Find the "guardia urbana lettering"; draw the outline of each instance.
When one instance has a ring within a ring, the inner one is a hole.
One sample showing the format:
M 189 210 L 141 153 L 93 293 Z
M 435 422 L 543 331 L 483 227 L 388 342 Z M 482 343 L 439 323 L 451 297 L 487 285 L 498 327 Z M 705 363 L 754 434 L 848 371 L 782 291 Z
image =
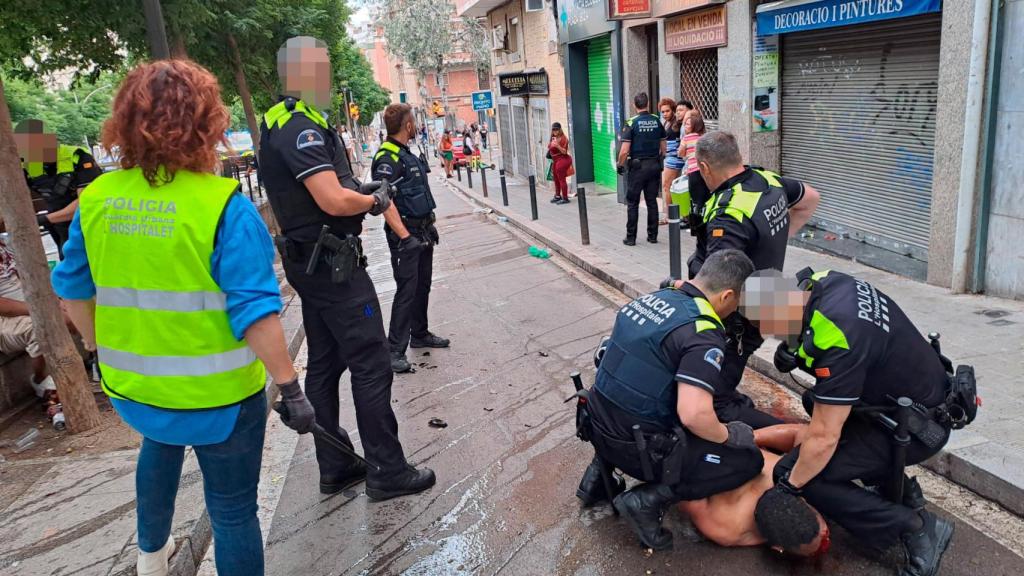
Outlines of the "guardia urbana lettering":
M 120 197 L 114 198 L 108 197 L 105 202 L 104 207 L 109 209 L 122 210 L 138 212 L 144 212 L 170 214 L 176 214 L 176 206 L 173 200 L 169 201 L 150 199 L 136 199 Z

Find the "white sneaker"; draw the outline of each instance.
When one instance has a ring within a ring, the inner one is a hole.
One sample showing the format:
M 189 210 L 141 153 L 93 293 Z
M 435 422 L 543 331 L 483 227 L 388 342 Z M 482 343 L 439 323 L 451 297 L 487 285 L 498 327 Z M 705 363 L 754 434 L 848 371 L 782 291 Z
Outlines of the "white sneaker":
M 149 553 L 143 552 L 139 550 L 137 562 L 137 572 L 138 576 L 167 576 L 169 568 L 169 560 L 175 551 L 175 544 L 172 534 L 163 548 L 155 552 Z
M 31 384 L 38 398 L 43 398 L 46 390 L 56 391 L 56 385 L 51 376 L 47 376 L 45 379 L 37 383 L 32 376 L 30 379 Z

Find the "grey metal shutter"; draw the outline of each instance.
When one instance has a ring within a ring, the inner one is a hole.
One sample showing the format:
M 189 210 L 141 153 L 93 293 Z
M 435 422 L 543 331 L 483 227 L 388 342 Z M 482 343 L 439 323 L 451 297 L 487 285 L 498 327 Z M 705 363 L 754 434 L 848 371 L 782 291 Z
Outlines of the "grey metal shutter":
M 498 103 L 498 116 L 500 139 L 500 143 L 503 166 L 508 173 L 515 174 L 514 165 L 513 140 L 510 128 L 510 113 L 508 104 L 504 104 Z
M 781 126 L 783 175 L 803 179 L 820 191 L 822 199 L 813 222 L 825 228 L 926 261 L 929 242 L 941 15 L 932 15 L 783 35 Z
M 512 104 L 512 117 L 515 145 L 516 174 L 521 177 L 525 177 L 529 176 L 529 144 L 527 141 L 527 125 L 526 110 L 524 106 Z

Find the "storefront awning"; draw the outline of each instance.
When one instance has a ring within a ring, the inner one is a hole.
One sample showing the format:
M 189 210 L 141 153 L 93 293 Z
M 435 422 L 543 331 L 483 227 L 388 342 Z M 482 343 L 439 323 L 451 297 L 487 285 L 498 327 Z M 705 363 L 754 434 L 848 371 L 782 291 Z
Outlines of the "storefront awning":
M 781 0 L 758 6 L 756 13 L 758 35 L 769 35 L 865 23 L 941 11 L 941 0 Z

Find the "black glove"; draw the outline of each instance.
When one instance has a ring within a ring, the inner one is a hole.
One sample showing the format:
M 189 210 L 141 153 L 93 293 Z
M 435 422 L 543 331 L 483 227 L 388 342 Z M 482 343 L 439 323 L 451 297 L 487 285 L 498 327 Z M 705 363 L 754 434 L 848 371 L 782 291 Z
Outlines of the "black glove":
M 675 288 L 675 283 L 679 280 L 671 276 L 664 279 L 659 285 L 659 289 Z
M 372 181 L 363 183 L 358 187 L 361 194 L 374 196 L 374 204 L 369 213 L 374 216 L 379 215 L 386 211 L 391 204 L 391 199 L 393 195 L 391 192 L 391 185 L 384 181 Z
M 439 245 L 439 234 L 437 228 L 432 223 L 427 229 L 427 239 L 435 245 Z
M 621 175 L 625 173 L 625 166 L 623 165 L 618 165 L 617 164 L 616 169 L 617 174 Z
M 37 214 L 37 226 L 47 226 L 51 224 L 50 220 L 48 218 L 48 213 Z
M 279 386 L 281 392 L 282 404 L 280 412 L 282 420 L 285 425 L 301 434 L 311 431 L 315 422 L 315 412 L 296 379 Z
M 773 363 L 776 369 L 783 373 L 787 373 L 796 369 L 799 365 L 796 354 L 789 347 L 785 341 L 781 341 L 776 349 L 773 360 Z
M 399 241 L 397 248 L 400 254 L 405 257 L 412 256 L 422 251 L 425 247 L 425 243 L 411 233 L 409 236 Z
M 728 436 L 725 445 L 729 447 L 742 449 L 747 448 L 752 448 L 757 449 L 754 439 L 753 428 L 746 423 L 739 421 L 733 421 L 726 424 L 728 431 Z

